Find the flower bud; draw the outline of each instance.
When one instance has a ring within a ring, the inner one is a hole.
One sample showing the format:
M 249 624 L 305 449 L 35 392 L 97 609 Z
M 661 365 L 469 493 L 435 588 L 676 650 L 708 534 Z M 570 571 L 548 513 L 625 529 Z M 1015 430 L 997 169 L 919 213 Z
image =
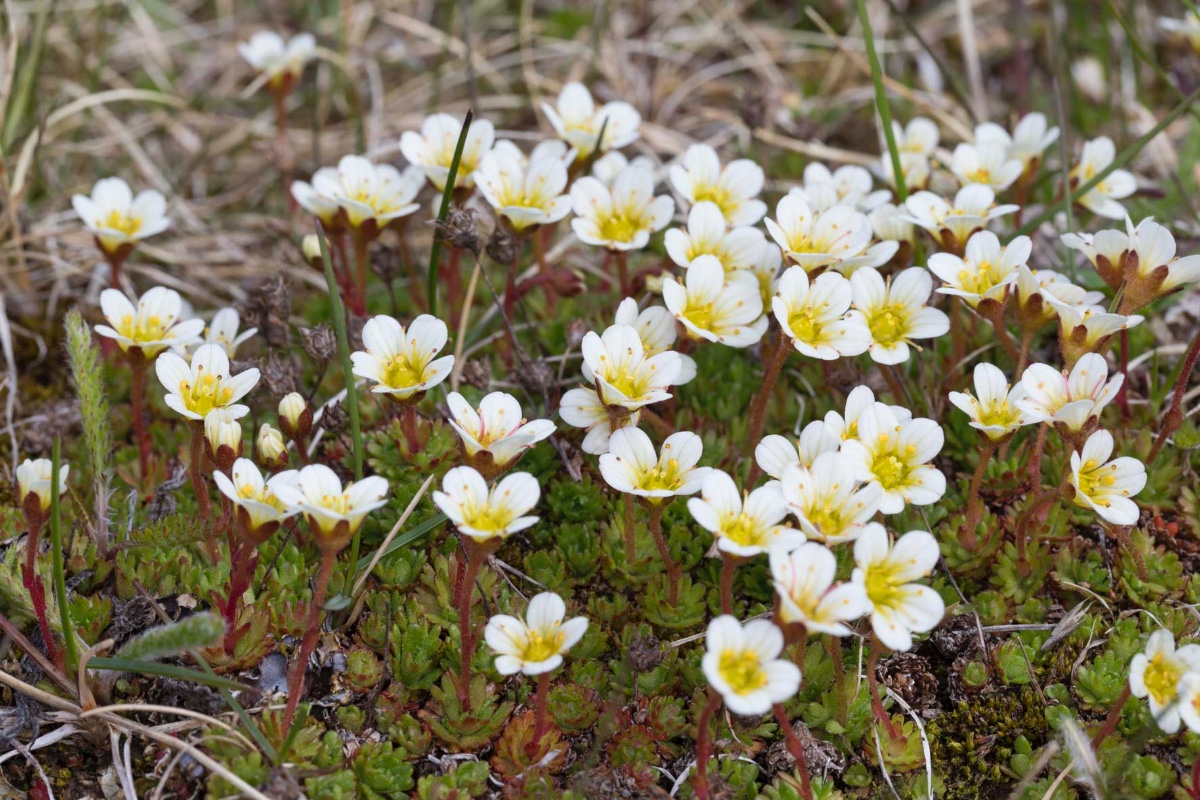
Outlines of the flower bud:
M 16 468 L 16 476 L 18 487 L 18 499 L 31 527 L 37 522 L 43 520 L 50 507 L 52 487 L 51 481 L 52 471 L 52 462 L 45 458 L 33 460 L 27 459 Z M 66 492 L 69 466 L 62 463 L 59 472 L 59 494 Z
M 311 430 L 313 417 L 312 412 L 304 398 L 297 392 L 292 392 L 281 399 L 278 408 L 280 427 L 285 436 L 297 440 L 307 437 Z
M 222 471 L 228 470 L 241 453 L 242 447 L 242 428 L 237 418 L 227 409 L 219 408 L 211 411 L 204 417 L 204 430 L 210 459 Z
M 319 237 L 315 234 L 307 234 L 302 241 L 302 251 L 305 259 L 309 264 L 315 268 L 323 270 L 323 258 L 321 252 Z
M 267 423 L 263 423 L 260 428 L 255 442 L 256 450 L 260 464 L 268 470 L 281 469 L 286 465 L 288 458 L 285 439 L 281 431 Z

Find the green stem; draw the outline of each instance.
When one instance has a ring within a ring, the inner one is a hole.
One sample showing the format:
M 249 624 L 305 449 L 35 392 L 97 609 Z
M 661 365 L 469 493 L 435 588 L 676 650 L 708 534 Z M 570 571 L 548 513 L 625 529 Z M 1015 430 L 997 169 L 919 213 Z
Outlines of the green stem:
M 473 110 L 469 109 L 466 113 L 444 188 L 438 215 L 438 222 L 444 222 L 447 215 L 469 129 L 473 118 Z M 437 312 L 437 284 L 441 245 L 440 240 L 435 234 L 431 248 L 426 290 L 429 313 L 436 316 Z
M 908 193 L 905 183 L 899 150 L 892 125 L 892 118 L 884 84 L 882 67 L 877 53 L 865 0 L 857 0 L 857 9 L 875 90 L 875 100 L 883 128 L 893 170 L 897 201 L 901 204 L 906 200 Z

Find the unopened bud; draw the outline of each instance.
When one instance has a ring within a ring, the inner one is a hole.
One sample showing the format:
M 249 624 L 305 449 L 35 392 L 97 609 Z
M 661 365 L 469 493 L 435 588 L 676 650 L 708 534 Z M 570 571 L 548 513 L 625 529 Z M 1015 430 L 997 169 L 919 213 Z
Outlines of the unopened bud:
M 51 506 L 52 480 L 52 460 L 42 458 L 34 460 L 27 459 L 16 468 L 16 476 L 18 487 L 18 498 L 22 508 L 32 527 L 36 519 L 40 523 Z M 66 493 L 69 466 L 62 463 L 59 470 L 59 494 Z
M 267 423 L 263 423 L 260 428 L 255 442 L 256 450 L 260 464 L 267 469 L 280 469 L 286 465 L 288 458 L 285 439 L 281 431 Z
M 315 268 L 323 270 L 323 259 L 321 251 L 319 239 L 316 234 L 307 234 L 302 241 L 302 249 L 305 260 Z
M 228 409 L 220 408 L 211 411 L 204 417 L 204 430 L 210 459 L 223 471 L 229 470 L 242 452 L 242 428 L 240 422 Z
M 281 399 L 278 408 L 280 427 L 285 436 L 295 440 L 301 440 L 307 437 L 312 427 L 313 414 L 304 398 L 297 392 L 292 392 Z

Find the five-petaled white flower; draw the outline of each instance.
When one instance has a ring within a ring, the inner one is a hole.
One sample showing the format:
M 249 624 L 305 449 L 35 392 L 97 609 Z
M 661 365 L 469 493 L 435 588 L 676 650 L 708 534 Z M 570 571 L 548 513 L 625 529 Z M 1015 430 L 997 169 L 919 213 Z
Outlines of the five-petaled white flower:
M 317 217 L 326 225 L 333 225 L 339 211 L 344 215 L 347 223 L 355 230 L 368 226 L 377 231 L 396 219 L 412 214 L 419 209 L 419 204 L 414 201 L 421 187 L 422 177 L 419 170 L 410 167 L 402 173 L 391 165 L 372 163 L 368 158 L 348 154 L 340 160 L 337 169 L 323 168 L 314 173 L 312 185 L 302 181 L 292 182 L 291 191 L 298 204 Z
M 884 491 L 877 481 L 859 485 L 854 464 L 845 454 L 838 452 L 823 452 L 814 459 L 811 468 L 798 463 L 785 466 L 780 481 L 782 494 L 790 512 L 795 515 L 803 532 L 809 539 L 830 544 L 852 541 L 860 537 L 869 525 L 878 525 L 870 521 L 880 509 Z
M 811 162 L 804 168 L 801 186 L 793 188 L 790 192 L 805 198 L 813 210 L 822 211 L 837 205 L 849 206 L 868 213 L 888 200 L 891 193 L 887 190 L 873 191 L 873 180 L 869 171 L 859 165 L 844 165 L 832 171 L 823 163 Z
M 1138 294 L 1139 305 L 1143 305 L 1158 297 L 1172 292 L 1186 284 L 1200 281 L 1200 255 L 1176 256 L 1177 247 L 1175 239 L 1168 229 L 1148 217 L 1135 227 L 1130 219 L 1126 217 L 1126 231 L 1106 230 L 1093 234 L 1063 234 L 1062 241 L 1066 246 L 1082 252 L 1106 283 L 1115 290 L 1125 284 L 1126 295 L 1133 291 Z
M 672 228 L 664 233 L 664 245 L 672 261 L 682 267 L 686 267 L 701 255 L 714 255 L 726 270 L 750 269 L 754 265 L 767 241 L 761 231 L 751 227 L 727 227 L 726 220 L 719 208 L 711 201 L 702 201 L 692 206 L 688 214 L 686 228 Z
M 1113 437 L 1107 430 L 1096 430 L 1085 442 L 1081 451 L 1072 453 L 1070 483 L 1074 490 L 1074 503 L 1078 506 L 1091 509 L 1105 520 L 1115 525 L 1126 526 L 1136 524 L 1140 514 L 1137 504 L 1131 499 L 1145 487 L 1147 480 L 1145 466 L 1136 458 L 1125 456 L 1110 460 L 1114 447 Z
M 696 434 L 684 431 L 674 433 L 665 440 L 658 454 L 649 436 L 637 428 L 625 427 L 612 433 L 609 443 L 609 452 L 600 456 L 599 464 L 602 475 L 610 486 L 619 491 L 641 497 L 654 504 L 661 504 L 676 496 L 692 495 L 700 490 L 711 468 L 696 466 L 702 454 L 702 441 Z
M 1135 655 L 1130 664 L 1129 690 L 1133 696 L 1146 699 L 1158 726 L 1164 733 L 1173 734 L 1180 729 L 1181 716 L 1192 717 L 1197 715 L 1194 699 L 1188 698 L 1189 702 L 1180 703 L 1181 683 L 1186 676 L 1200 674 L 1200 645 L 1192 644 L 1177 648 L 1172 632 L 1160 628 L 1150 635 L 1145 650 Z M 1195 694 L 1195 683 L 1189 682 L 1191 696 Z
M 703 255 L 696 258 L 686 270 L 683 285 L 671 276 L 665 279 L 662 290 L 665 305 L 691 337 L 721 343 L 734 348 L 745 348 L 760 341 L 769 324 L 763 313 L 762 299 L 758 280 L 747 271 L 726 272 L 720 261 L 713 255 Z
M 1200 672 L 1190 671 L 1185 674 L 1179 682 L 1177 691 L 1178 697 L 1178 712 L 1184 724 L 1194 733 L 1200 733 Z M 1197 44 L 1200 45 L 1200 35 L 1197 35 Z
M 672 349 L 676 343 L 678 334 L 674 316 L 668 309 L 662 306 L 650 306 L 639 311 L 637 300 L 633 298 L 624 298 L 618 306 L 613 324 L 633 326 L 637 331 L 643 344 L 644 354 L 647 358 Z M 685 384 L 693 380 L 696 374 L 696 363 L 689 355 L 677 354 L 681 364 L 680 374 L 674 381 L 675 385 Z
M 953 151 L 950 168 L 963 185 L 978 184 L 987 186 L 996 191 L 1003 191 L 1013 184 L 1024 170 L 1024 163 L 1009 156 L 1003 144 L 978 142 L 976 144 L 960 143 Z
M 443 478 L 443 490 L 433 492 L 433 501 L 462 534 L 478 542 L 504 538 L 534 525 L 540 518 L 526 515 L 537 503 L 540 497 L 540 487 L 536 479 L 528 473 L 510 473 L 490 488 L 480 473 L 471 467 L 464 466 L 450 469 Z
M 949 329 L 949 318 L 942 311 L 925 305 L 933 291 L 932 278 L 925 268 L 915 267 L 900 272 L 886 281 L 878 271 L 872 268 L 859 269 L 850 276 L 854 308 L 848 315 L 848 321 L 864 326 L 870 331 L 871 341 L 868 351 L 873 361 L 883 364 L 899 364 L 908 360 L 910 346 L 917 347 L 912 340 L 934 338 L 944 335 Z
M 138 349 L 145 358 L 152 358 L 169 347 L 186 346 L 198 341 L 205 327 L 202 319 L 179 320 L 184 304 L 178 293 L 164 287 L 153 287 L 136 300 L 136 306 L 120 290 L 109 288 L 100 293 L 100 306 L 109 325 L 96 325 L 95 330 L 98 335 L 115 340 L 123 351 Z
M 18 490 L 18 503 L 24 506 L 31 494 L 34 498 L 39 511 L 44 514 L 50 508 L 52 499 L 52 484 L 53 468 L 51 459 L 39 458 L 41 459 L 25 459 L 16 469 L 15 474 Z M 70 467 L 66 464 L 59 464 L 59 491 L 62 496 L 67 490 L 67 481 Z
M 976 309 L 987 300 L 1003 304 L 1007 297 L 1011 286 L 1017 282 L 1020 268 L 1026 265 L 1032 250 L 1032 240 L 1026 236 L 1015 237 L 1007 246 L 1001 246 L 998 237 L 990 231 L 978 231 L 967 240 L 964 256 L 941 252 L 930 255 L 927 266 L 945 285 L 937 289 L 939 293 L 959 297 L 972 308 Z
M 1132 195 L 1137 189 L 1137 181 L 1131 172 L 1121 169 L 1115 169 L 1109 173 L 1092 188 L 1086 192 L 1074 195 L 1074 202 L 1102 217 L 1119 220 L 1127 216 L 1124 207 L 1119 201 Z M 1101 137 L 1085 142 L 1079 163 L 1069 172 L 1073 187 L 1080 188 L 1110 167 L 1115 157 L 1115 145 L 1109 137 Z
M 900 423 L 906 422 L 912 418 L 911 411 L 899 405 L 886 405 L 877 401 L 869 386 L 860 385 L 847 394 L 844 415 L 833 410 L 826 412 L 822 422 L 839 441 L 859 438 L 858 422 L 865 412 L 877 405 L 883 406 L 889 409 Z
M 856 476 L 860 481 L 877 483 L 883 490 L 879 509 L 885 514 L 898 514 L 907 504 L 928 505 L 940 499 L 946 487 L 944 474 L 929 463 L 940 451 L 944 443 L 944 435 L 940 426 L 932 419 L 918 418 L 901 421 L 891 409 L 880 402 L 863 411 L 858 424 L 858 438 L 844 441 L 841 452 L 850 457 Z
M 834 585 L 837 567 L 836 558 L 830 548 L 815 542 L 809 542 L 790 552 L 774 550 L 769 553 L 769 564 L 775 590 L 780 601 L 779 616 L 784 623 L 801 623 L 809 633 L 823 633 L 841 637 L 849 635 L 852 630 L 844 623 L 858 618 L 869 611 L 870 607 L 862 586 L 852 582 Z
M 1022 408 L 1021 401 L 1026 397 L 1022 381 L 1010 387 L 1002 370 L 992 364 L 980 363 L 974 368 L 973 377 L 975 392 L 949 392 L 949 401 L 970 417 L 970 425 L 994 441 L 1006 438 L 1022 426 L 1039 421 Z
M 584 85 L 575 82 L 565 84 L 558 97 L 556 104 L 542 103 L 542 109 L 557 135 L 576 149 L 580 161 L 596 153 L 620 148 L 636 140 L 640 134 L 641 115 L 629 104 L 622 101 L 611 101 L 597 109 L 590 92 Z
M 571 223 L 576 236 L 585 243 L 620 251 L 640 250 L 649 243 L 650 235 L 668 225 L 674 210 L 674 200 L 668 195 L 654 197 L 654 178 L 649 170 L 631 165 L 618 174 L 610 187 L 597 178 L 586 176 L 577 179 L 571 186 L 570 195 L 576 216 Z
M 801 432 L 799 438 L 793 441 L 781 435 L 773 434 L 765 436 L 755 448 L 755 460 L 761 470 L 768 476 L 777 480 L 781 479 L 786 468 L 790 465 L 812 466 L 818 456 L 827 452 L 836 452 L 840 449 L 842 438 L 821 420 L 815 420 L 806 425 Z
M 236 375 L 231 375 L 230 360 L 224 348 L 216 344 L 203 344 L 195 350 L 189 362 L 174 352 L 163 353 L 155 362 L 156 375 L 167 392 L 164 400 L 168 406 L 190 420 L 201 421 L 214 409 L 225 408 L 238 419 L 249 412 L 248 406 L 236 403 L 257 384 L 261 372 L 256 368 L 250 368 Z
M 671 166 L 668 173 L 671 184 L 690 206 L 707 201 L 715 204 L 729 225 L 735 227 L 756 225 L 767 212 L 767 205 L 757 198 L 763 189 L 765 178 L 763 169 L 751 159 L 736 159 L 722 166 L 715 150 L 707 144 L 692 144 L 685 152 L 680 163 Z
M 850 206 L 840 205 L 818 212 L 799 194 L 790 193 L 779 201 L 774 219 L 767 218 L 766 225 L 771 236 L 789 261 L 802 267 L 810 273 L 825 268 L 832 268 L 848 274 L 861 267 L 885 265 L 895 254 L 899 246 L 897 242 L 887 241 L 872 244 L 872 226 L 866 215 Z
M 506 467 L 526 450 L 554 433 L 555 427 L 553 421 L 542 419 L 528 421 L 523 417 L 520 405 L 513 396 L 503 392 L 492 392 L 481 400 L 478 409 L 473 408 L 459 392 L 450 392 L 447 401 L 451 414 L 450 424 L 459 435 L 467 457 L 473 459 L 482 453 L 488 453 L 495 467 Z
M 596 385 L 599 398 L 606 407 L 617 406 L 630 411 L 670 398 L 669 387 L 675 383 L 682 368 L 680 357 L 674 351 L 665 351 L 647 357 L 639 331 L 631 325 L 611 325 L 601 336 L 592 331 L 585 335 L 581 345 L 583 360 L 582 372 L 585 380 Z
M 1033 327 L 1058 319 L 1058 313 L 1049 301 L 1054 300 L 1070 305 L 1096 304 L 1104 300 L 1104 293 L 1088 291 L 1070 282 L 1068 278 L 1053 270 L 1035 270 L 1025 266 L 1020 266 L 1016 282 L 1018 315 L 1023 327 Z
M 1058 315 L 1059 325 L 1060 347 L 1067 365 L 1074 364 L 1082 355 L 1102 349 L 1118 332 L 1132 328 L 1144 321 L 1144 317 L 1136 314 L 1128 315 L 1107 312 L 1101 305 L 1069 305 L 1049 296 L 1048 301 Z
M 1048 128 L 1046 117 L 1038 112 L 1031 112 L 1022 117 L 1013 130 L 1011 134 L 1000 125 L 990 122 L 983 123 L 975 127 L 975 140 L 977 144 L 991 144 L 1003 146 L 1007 158 L 1019 160 L 1024 170 L 1028 170 L 1039 162 L 1044 151 L 1059 138 L 1060 130 L 1056 127 Z
M 213 479 L 218 489 L 236 508 L 236 514 L 243 531 L 251 535 L 268 535 L 276 529 L 280 522 L 300 512 L 300 505 L 289 506 L 277 495 L 276 490 L 281 485 L 293 485 L 300 474 L 297 470 L 290 470 L 278 473 L 265 480 L 256 465 L 250 459 L 240 458 L 233 463 L 230 478 L 218 470 L 213 472 Z
M 496 655 L 495 668 L 502 675 L 524 674 L 534 676 L 549 672 L 561 665 L 564 654 L 580 640 L 588 628 L 588 620 L 582 616 L 566 619 L 566 607 L 562 598 L 554 592 L 543 592 L 534 596 L 529 602 L 524 620 L 509 615 L 497 614 L 489 619 L 484 632 L 485 641 Z
M 744 625 L 731 615 L 720 615 L 709 623 L 706 635 L 706 650 L 701 662 L 703 672 L 710 685 L 719 693 L 730 712 L 740 716 L 763 715 L 775 704 L 784 702 L 794 696 L 799 689 L 802 675 L 799 668 L 790 661 L 779 657 L 784 649 L 784 634 L 772 623 L 764 619 L 751 620 Z
M 284 506 L 305 515 L 310 527 L 320 546 L 340 549 L 360 527 L 368 514 L 387 503 L 388 480 L 378 476 L 370 476 L 343 486 L 335 471 L 322 464 L 312 464 L 303 467 L 291 479 L 269 483 L 269 488 Z
M 824 360 L 830 360 L 864 353 L 871 343 L 871 332 L 861 321 L 852 319 L 847 314 L 853 298 L 853 291 L 849 280 L 837 272 L 825 272 L 810 280 L 803 267 L 795 266 L 784 271 L 772 301 L 772 310 L 783 331 L 798 351 L 807 356 Z
M 363 326 L 362 340 L 365 350 L 352 353 L 353 374 L 374 381 L 373 392 L 391 395 L 399 400 L 406 400 L 439 384 L 449 376 L 454 364 L 454 355 L 434 359 L 447 343 L 448 329 L 444 322 L 430 315 L 421 314 L 406 328 L 395 319 L 386 315 L 375 316 Z
M 863 589 L 868 603 L 872 630 L 880 642 L 893 651 L 906 652 L 913 646 L 912 634 L 928 632 L 940 622 L 945 611 L 944 601 L 932 588 L 915 582 L 930 575 L 941 555 L 936 538 L 926 531 L 910 531 L 891 544 L 883 526 L 872 526 L 856 541 L 854 549 L 856 566 L 851 581 Z
M 556 223 L 570 214 L 572 203 L 570 197 L 564 193 L 568 182 L 568 173 L 561 154 L 536 155 L 527 160 L 513 145 L 503 141 L 483 156 L 474 176 L 474 181 L 480 192 L 497 214 L 518 232 L 536 226 Z
M 271 89 L 290 89 L 302 74 L 306 64 L 315 58 L 317 47 L 315 37 L 309 33 L 300 33 L 285 41 L 278 33 L 271 31 L 259 31 L 250 37 L 249 41 L 237 43 L 238 52 L 249 65 L 265 76 Z
M 101 249 L 111 257 L 124 247 L 131 247 L 140 241 L 163 231 L 170 227 L 170 220 L 165 216 L 166 204 L 164 196 L 156 190 L 144 190 L 135 197 L 127 183 L 121 178 L 111 177 L 97 181 L 90 196 L 77 194 L 72 197 L 73 209 L 85 226 L 95 237 Z
M 232 359 L 235 355 L 238 347 L 257 333 L 257 328 L 252 328 L 239 332 L 241 318 L 235 308 L 225 307 L 215 312 L 211 322 L 205 327 L 201 339 L 186 343 L 174 345 L 172 349 L 187 359 L 196 345 L 206 343 L 217 344 L 223 347 Z
M 1061 426 L 1068 432 L 1079 432 L 1090 424 L 1098 423 L 1101 411 L 1117 396 L 1124 382 L 1124 374 L 1117 373 L 1108 381 L 1108 367 L 1104 357 L 1093 352 L 1081 357 L 1069 372 L 1039 363 L 1028 366 L 1021 379 L 1024 396 L 1016 403 L 1032 422 L 1043 422 Z
M 892 125 L 894 137 L 898 150 L 902 153 L 911 153 L 927 157 L 932 157 L 940 141 L 940 133 L 935 123 L 926 117 L 915 117 L 902 127 L 898 122 L 893 121 Z
M 402 154 L 409 163 L 419 168 L 438 191 L 444 190 L 462 130 L 462 120 L 445 113 L 437 113 L 429 116 L 423 121 L 420 132 L 407 131 L 402 134 L 399 145 Z M 485 154 L 492 149 L 495 139 L 495 130 L 491 122 L 483 119 L 473 119 L 468 130 L 455 181 L 455 188 L 471 188 L 474 184 L 474 174 Z
M 612 431 L 612 420 L 604 403 L 601 402 L 597 393 L 593 388 L 572 388 L 564 394 L 560 402 L 559 413 L 564 422 L 574 427 L 586 429 L 587 432 L 581 445 L 583 452 L 598 455 L 608 452 L 610 438 Z M 635 410 L 623 420 L 624 424 L 636 426 L 641 413 Z
M 971 235 L 977 231 L 985 229 L 990 222 L 1002 216 L 1015 212 L 1019 207 L 1013 204 L 996 205 L 994 191 L 986 185 L 970 184 L 960 189 L 956 194 L 952 204 L 933 192 L 921 191 L 909 196 L 904 205 L 907 212 L 905 219 L 922 228 L 947 251 L 961 253 Z
M 699 525 L 714 534 L 716 550 L 737 557 L 750 557 L 777 549 L 790 550 L 805 542 L 805 536 L 797 530 L 782 523 L 787 515 L 787 507 L 777 485 L 769 485 L 757 488 L 743 496 L 732 478 L 722 470 L 711 470 L 703 480 L 700 496 L 688 500 L 688 510 Z

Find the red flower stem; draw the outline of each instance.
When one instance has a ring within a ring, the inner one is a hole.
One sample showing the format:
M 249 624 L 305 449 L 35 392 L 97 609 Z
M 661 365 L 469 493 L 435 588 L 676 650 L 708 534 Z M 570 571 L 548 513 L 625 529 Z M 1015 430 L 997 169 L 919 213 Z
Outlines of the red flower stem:
M 145 418 L 145 374 L 149 362 L 140 348 L 132 348 L 128 353 L 131 373 L 130 396 L 132 424 L 139 452 L 139 481 L 144 488 L 149 477 L 149 463 L 151 452 L 151 442 Z
M 303 689 L 307 663 L 310 656 L 315 649 L 319 633 L 322 608 L 325 602 L 329 584 L 336 561 L 336 551 L 327 548 L 322 550 L 322 556 L 309 612 L 308 622 L 297 658 L 288 681 L 288 699 L 282 726 L 285 731 L 290 729 L 293 717 Z
M 1064 490 L 1061 486 L 1043 492 L 1035 497 L 1017 518 L 1015 537 L 1016 537 L 1017 563 L 1019 568 L 1028 566 L 1026 554 L 1027 550 L 1028 528 L 1037 512 L 1044 506 L 1054 502 L 1061 496 Z
M 663 506 L 656 504 L 648 504 L 649 527 L 667 571 L 669 586 L 669 601 L 672 607 L 677 606 L 679 591 L 679 584 L 683 568 L 672 559 L 668 544 L 662 531 L 661 520 L 663 512 Z
M 405 402 L 402 407 L 400 418 L 401 418 L 401 427 L 406 440 L 410 455 L 419 453 L 421 449 L 418 433 L 418 423 L 416 407 L 414 403 Z
M 1182 423 L 1182 418 L 1181 406 L 1190 375 L 1194 368 L 1200 355 L 1200 331 L 1198 331 L 1186 354 L 1180 370 L 1172 396 L 1172 402 L 1166 415 L 1159 433 L 1145 462 L 1148 467 L 1154 463 L 1167 439 Z
M 555 313 L 557 302 L 557 294 L 553 282 L 550 268 L 546 260 L 545 247 L 545 236 L 549 233 L 550 229 L 544 226 L 537 226 L 531 233 L 535 259 L 540 273 L 543 278 L 543 290 L 545 294 L 547 306 L 547 312 L 551 314 Z
M 796 762 L 801 782 L 800 793 L 803 800 L 813 800 L 809 772 L 803 746 L 796 734 L 791 722 L 781 704 L 777 703 L 773 706 L 776 719 L 784 733 L 787 747 Z
M 1105 719 L 1104 724 L 1092 740 L 1091 745 L 1093 750 L 1097 750 L 1102 742 L 1116 730 L 1123 709 L 1131 696 L 1131 691 L 1127 681 L 1121 694 L 1115 702 Z M 1193 780 L 1195 780 L 1195 772 L 1193 772 Z
M 211 503 L 206 483 L 203 474 L 203 462 L 205 457 L 203 420 L 189 420 L 192 434 L 190 449 L 189 475 L 198 504 L 201 517 L 206 521 L 211 513 Z
M 36 558 L 39 544 L 41 520 L 27 520 L 29 524 L 29 532 L 26 542 L 25 560 L 22 566 L 22 581 L 30 596 L 31 604 L 34 610 L 47 653 L 61 671 L 64 666 L 61 655 L 58 650 L 48 620 L 44 582 L 36 571 Z M 70 635 L 66 630 L 63 636 Z
M 368 275 L 369 263 L 368 247 L 369 243 L 368 237 L 359 231 L 352 235 L 355 264 L 355 275 L 353 293 L 349 304 L 353 313 L 357 316 L 364 316 L 366 312 L 366 287 Z
M 622 298 L 630 295 L 630 289 L 628 276 L 627 251 L 620 250 L 615 253 L 618 271 L 619 289 Z
M 633 495 L 626 493 L 624 496 L 624 534 L 625 550 L 627 566 L 632 564 L 636 558 L 636 532 L 635 528 Z
M 710 688 L 708 699 L 699 716 L 696 757 L 696 776 L 693 782 L 696 800 L 709 800 L 709 784 L 707 776 L 707 764 L 712 754 L 712 744 L 709 728 L 712 718 L 720 704 L 720 696 Z
M 475 646 L 475 642 L 470 619 L 472 601 L 476 581 L 483 563 L 486 559 L 487 553 L 469 537 L 463 537 L 466 563 L 463 573 L 463 581 L 458 590 L 458 610 L 460 633 L 460 665 L 457 690 L 460 703 L 465 710 L 469 707 L 470 666 Z
M 722 564 L 720 575 L 720 591 L 722 614 L 733 614 L 732 590 L 735 571 L 741 559 L 729 553 L 721 553 Z
M 981 484 L 987 468 L 996 450 L 997 443 L 986 436 L 980 450 L 978 464 L 971 481 L 968 495 L 967 516 L 965 528 L 959 542 L 967 549 L 974 549 L 977 544 L 976 529 L 982 513 L 982 503 L 980 499 Z
M 883 705 L 879 689 L 877 677 L 877 669 L 878 661 L 884 650 L 877 637 L 871 636 L 871 647 L 867 667 L 867 675 L 873 713 L 878 720 L 884 725 L 890 739 L 894 741 L 902 738 L 901 734 L 896 730 L 889 715 Z
M 535 727 L 532 740 L 529 749 L 531 753 L 537 753 L 541 739 L 548 729 L 548 718 L 547 709 L 550 672 L 542 672 L 537 677 L 537 685 L 535 697 Z
M 792 346 L 787 336 L 780 330 L 775 339 L 775 346 L 769 357 L 763 352 L 765 363 L 763 380 L 758 392 L 752 400 L 750 414 L 750 430 L 747 442 L 750 447 L 755 447 L 761 438 L 767 404 L 777 382 Z M 758 468 L 756 461 L 751 468 L 751 476 L 746 485 L 752 485 L 757 477 Z

